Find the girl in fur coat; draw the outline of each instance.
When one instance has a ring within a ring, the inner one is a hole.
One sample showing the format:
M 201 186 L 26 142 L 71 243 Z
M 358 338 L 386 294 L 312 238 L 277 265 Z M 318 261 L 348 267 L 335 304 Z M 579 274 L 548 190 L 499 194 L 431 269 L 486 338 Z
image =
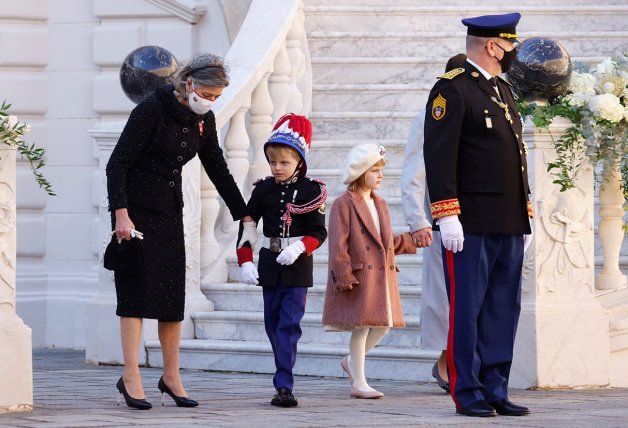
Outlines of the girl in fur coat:
M 347 191 L 335 200 L 331 209 L 329 224 L 329 258 L 328 279 L 322 320 L 327 331 L 351 331 L 350 354 L 341 360 L 340 365 L 347 374 L 351 385 L 350 397 L 373 399 L 381 398 L 384 394 L 370 387 L 365 378 L 364 367 L 366 354 L 386 335 L 390 327 L 405 327 L 397 280 L 397 268 L 395 262 L 395 254 L 415 254 L 416 247 L 410 234 L 393 235 L 389 212 L 386 202 L 374 192 L 380 186 L 383 176 L 385 147 L 374 144 L 363 144 L 354 147 L 348 154 L 344 166 L 343 182 L 348 185 Z

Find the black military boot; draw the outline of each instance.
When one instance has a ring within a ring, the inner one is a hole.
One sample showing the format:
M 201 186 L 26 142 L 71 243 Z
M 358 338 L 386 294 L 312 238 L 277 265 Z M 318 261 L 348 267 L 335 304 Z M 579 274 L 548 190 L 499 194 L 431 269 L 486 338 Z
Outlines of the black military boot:
M 293 397 L 292 391 L 286 388 L 280 388 L 275 395 L 271 401 L 271 405 L 282 407 L 296 407 L 298 404 L 298 402 L 294 396 Z

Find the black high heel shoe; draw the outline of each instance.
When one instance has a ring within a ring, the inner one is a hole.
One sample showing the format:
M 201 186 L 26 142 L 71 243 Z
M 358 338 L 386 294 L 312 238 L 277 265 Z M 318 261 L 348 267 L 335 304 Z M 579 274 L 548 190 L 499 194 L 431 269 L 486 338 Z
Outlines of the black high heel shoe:
M 122 377 L 118 381 L 116 385 L 120 395 L 124 396 L 125 401 L 128 407 L 129 407 L 141 410 L 147 410 L 152 408 L 152 404 L 148 402 L 144 399 L 137 399 L 130 396 L 127 392 Z M 118 407 L 120 404 L 120 396 L 118 396 L 117 403 Z
M 158 383 L 158 388 L 161 393 L 162 406 L 165 406 L 164 399 L 164 393 L 168 394 L 175 402 L 178 407 L 195 407 L 199 405 L 197 401 L 190 399 L 187 397 L 182 397 L 175 395 L 165 383 L 162 376 Z

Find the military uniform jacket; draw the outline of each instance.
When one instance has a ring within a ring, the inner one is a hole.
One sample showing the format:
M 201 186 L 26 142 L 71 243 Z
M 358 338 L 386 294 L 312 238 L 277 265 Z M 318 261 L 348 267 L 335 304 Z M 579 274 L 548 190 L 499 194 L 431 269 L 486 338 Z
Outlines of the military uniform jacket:
M 276 183 L 274 177 L 270 176 L 258 182 L 255 186 L 247 206 L 249 212 L 256 223 L 263 219 L 263 233 L 265 237 L 287 237 L 287 230 L 282 219 L 286 210 L 286 204 L 291 203 L 297 205 L 307 204 L 315 199 L 321 194 L 323 183 L 315 179 L 307 177 L 299 177 L 295 183 L 285 184 Z M 259 285 L 265 287 L 275 287 L 278 283 L 290 287 L 311 287 L 313 283 L 313 256 L 302 253 L 293 264 L 285 266 L 275 262 L 279 253 L 273 252 L 266 248 L 260 248 L 258 269 L 259 275 Z M 291 214 L 292 221 L 289 231 L 289 236 L 309 236 L 318 240 L 320 246 L 327 237 L 327 231 L 325 227 L 324 205 L 306 214 Z
M 445 74 L 435 85 L 431 91 L 427 103 L 424 130 L 424 158 L 433 219 L 458 214 L 465 233 L 531 234 L 529 219 L 532 215 L 527 174 L 526 151 L 522 136 L 522 124 L 508 83 L 498 78 L 498 86 L 503 102 L 501 108 L 495 89 L 476 67 L 467 62 L 464 67 Z
M 112 212 L 119 208 L 126 208 L 130 204 L 159 213 L 168 213 L 179 212 L 183 206 L 182 181 L 181 174 L 183 166 L 198 154 L 204 169 L 227 205 L 234 220 L 239 219 L 246 215 L 245 203 L 225 161 L 222 151 L 219 146 L 214 115 L 211 111 L 204 115 L 198 115 L 178 102 L 173 93 L 174 87 L 168 84 L 147 97 L 133 109 L 124 129 L 106 167 L 109 208 Z

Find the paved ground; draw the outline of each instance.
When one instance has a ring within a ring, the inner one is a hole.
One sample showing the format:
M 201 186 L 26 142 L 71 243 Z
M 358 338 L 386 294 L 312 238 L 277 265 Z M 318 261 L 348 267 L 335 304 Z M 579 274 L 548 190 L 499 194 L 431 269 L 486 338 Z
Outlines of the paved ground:
M 295 392 L 301 406 L 294 409 L 279 409 L 269 405 L 273 392 L 271 376 L 265 375 L 185 370 L 182 376 L 190 397 L 200 400 L 201 405 L 193 409 L 177 408 L 167 396 L 165 408 L 160 405 L 160 396 L 156 386 L 161 373 L 159 369 L 142 369 L 146 395 L 155 407 L 148 411 L 131 410 L 123 404 L 116 406 L 117 391 L 114 386 L 121 373 L 120 367 L 103 367 L 85 366 L 83 352 L 56 350 L 41 350 L 34 353 L 35 410 L 31 413 L 0 414 L 0 427 L 124 427 L 128 426 L 167 427 L 209 426 L 222 427 L 304 427 L 457 426 L 463 427 L 480 426 L 553 427 L 628 427 L 628 389 L 603 389 L 548 391 L 512 390 L 512 401 L 530 406 L 534 414 L 524 417 L 500 417 L 480 419 L 455 415 L 451 399 L 433 383 L 390 381 L 372 381 L 372 385 L 387 394 L 381 400 L 358 400 L 350 398 L 347 379 L 298 376 Z

